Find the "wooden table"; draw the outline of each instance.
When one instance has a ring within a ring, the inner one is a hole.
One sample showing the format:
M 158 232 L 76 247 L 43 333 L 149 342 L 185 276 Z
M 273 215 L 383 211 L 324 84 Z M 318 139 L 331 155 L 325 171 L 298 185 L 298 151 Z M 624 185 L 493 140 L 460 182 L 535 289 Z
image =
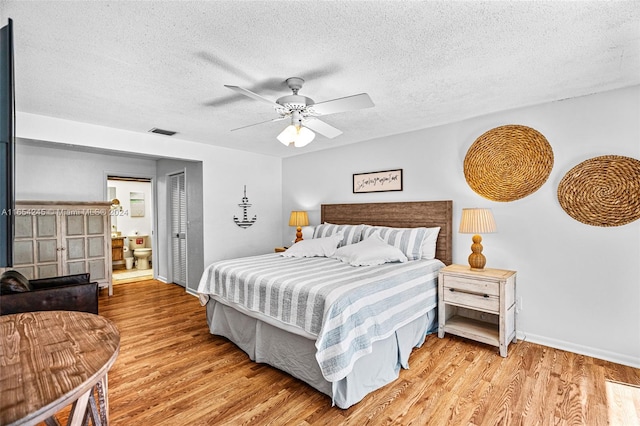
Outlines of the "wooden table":
M 52 416 L 63 408 L 73 403 L 69 421 L 71 425 L 81 425 L 87 416 L 91 416 L 94 424 L 108 424 L 108 400 L 107 373 L 116 360 L 120 345 L 119 331 L 111 321 L 101 316 L 82 312 L 62 311 L 46 311 L 0 316 L 0 425 L 34 425 L 44 420 L 50 426 L 58 423 Z M 93 390 L 97 391 L 100 408 L 98 412 Z

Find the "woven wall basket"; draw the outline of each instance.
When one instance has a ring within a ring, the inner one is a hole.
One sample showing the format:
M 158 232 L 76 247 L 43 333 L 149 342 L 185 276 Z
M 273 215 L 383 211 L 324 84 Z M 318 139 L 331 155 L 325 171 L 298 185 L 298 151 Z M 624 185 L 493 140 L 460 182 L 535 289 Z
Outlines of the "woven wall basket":
M 464 172 L 467 183 L 476 193 L 490 200 L 504 202 L 517 200 L 531 194 L 540 188 L 548 178 L 553 166 L 553 152 L 551 146 L 543 135 L 534 129 L 519 125 L 506 125 L 487 131 L 474 141 L 467 153 L 464 162 Z
M 558 188 L 558 199 L 562 207 L 569 216 L 585 224 L 604 227 L 624 225 L 640 218 L 640 161 L 633 158 L 613 155 L 592 158 L 579 164 L 566 173 L 560 182 Z

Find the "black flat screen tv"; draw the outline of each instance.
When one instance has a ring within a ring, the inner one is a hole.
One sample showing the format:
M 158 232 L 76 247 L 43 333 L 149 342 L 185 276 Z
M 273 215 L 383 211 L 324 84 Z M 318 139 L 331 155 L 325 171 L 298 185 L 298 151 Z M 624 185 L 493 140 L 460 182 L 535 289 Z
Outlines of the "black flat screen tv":
M 14 81 L 13 34 L 12 20 L 8 19 L 8 24 L 0 29 L 0 267 L 13 266 L 14 215 L 15 203 L 15 106 Z

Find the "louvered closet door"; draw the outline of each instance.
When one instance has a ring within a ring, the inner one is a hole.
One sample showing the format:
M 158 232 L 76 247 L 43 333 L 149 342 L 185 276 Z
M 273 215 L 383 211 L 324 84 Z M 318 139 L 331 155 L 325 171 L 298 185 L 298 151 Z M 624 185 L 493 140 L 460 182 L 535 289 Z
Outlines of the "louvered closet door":
M 186 249 L 187 215 L 187 211 L 185 189 L 185 177 L 184 173 L 170 175 L 171 230 L 172 271 L 173 278 L 173 282 L 186 287 L 187 254 Z

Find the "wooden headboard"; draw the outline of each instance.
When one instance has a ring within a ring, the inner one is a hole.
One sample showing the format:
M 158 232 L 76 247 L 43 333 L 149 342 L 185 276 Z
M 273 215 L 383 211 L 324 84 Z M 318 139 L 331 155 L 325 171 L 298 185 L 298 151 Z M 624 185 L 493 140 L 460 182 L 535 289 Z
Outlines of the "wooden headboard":
M 452 263 L 452 200 L 440 201 L 400 202 L 346 204 L 321 204 L 321 223 L 348 224 L 356 225 L 361 224 L 406 228 L 417 227 L 434 227 L 438 226 L 441 228 L 436 245 L 436 258 L 448 265 Z

